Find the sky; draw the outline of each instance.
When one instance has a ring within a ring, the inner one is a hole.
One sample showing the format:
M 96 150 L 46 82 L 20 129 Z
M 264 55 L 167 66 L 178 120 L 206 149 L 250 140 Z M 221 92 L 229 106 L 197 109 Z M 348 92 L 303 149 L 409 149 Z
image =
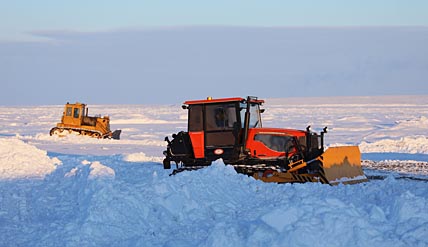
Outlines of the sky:
M 0 1 L 0 83 L 6 90 L 0 91 L 0 105 L 61 104 L 66 101 L 82 101 L 103 104 L 175 103 L 182 100 L 211 96 L 218 97 L 256 95 L 267 97 L 407 94 L 428 94 L 428 67 L 426 42 L 428 44 L 428 1 L 371 0 L 349 1 L 330 0 L 324 1 L 211 1 L 56 1 L 51 0 L 33 1 Z M 79 90 L 69 90 L 75 86 Z
M 0 40 L 19 40 L 31 38 L 29 33 L 40 30 L 105 31 L 119 29 L 148 27 L 210 25 L 219 26 L 266 26 L 270 27 L 283 26 L 398 26 L 406 25 L 417 26 L 428 26 L 428 2 L 424 0 L 414 0 L 410 1 L 402 0 L 333 0 L 315 1 L 306 0 L 298 1 L 276 0 L 268 1 L 242 0 L 232 1 L 228 0 L 206 1 L 191 0 L 175 1 L 151 1 L 129 0 L 124 1 L 102 0 L 86 1 L 82 0 L 68 1 L 44 0 L 14 1 L 0 0 L 0 15 L 2 20 L 0 24 Z

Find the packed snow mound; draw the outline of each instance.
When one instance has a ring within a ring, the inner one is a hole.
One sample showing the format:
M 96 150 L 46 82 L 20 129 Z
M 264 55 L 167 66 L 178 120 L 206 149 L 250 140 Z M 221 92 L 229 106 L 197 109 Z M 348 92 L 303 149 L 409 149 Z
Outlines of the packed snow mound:
M 98 161 L 95 161 L 90 164 L 90 169 L 89 178 L 95 179 L 96 178 L 114 178 L 115 174 L 115 171 L 111 168 L 102 164 Z
M 49 158 L 46 152 L 15 138 L 11 139 L 0 139 L 0 179 L 9 179 L 32 178 L 42 178 L 54 171 L 61 162 L 58 158 Z
M 361 152 L 365 153 L 386 152 L 404 153 L 417 154 L 415 153 L 424 154 L 428 154 L 428 138 L 425 136 L 412 136 L 410 137 L 403 137 L 397 140 L 389 139 L 384 139 L 371 143 L 366 142 L 362 142 L 359 146 Z
M 183 172 L 171 177 L 161 170 L 145 169 L 133 172 L 140 173 L 138 183 L 133 184 L 134 189 L 126 184 L 115 183 L 97 186 L 93 193 L 91 203 L 86 211 L 88 215 L 84 218 L 82 228 L 74 234 L 81 237 L 81 243 L 93 243 L 97 245 L 105 245 L 109 243 L 136 246 L 150 245 L 157 246 L 313 246 L 315 242 L 317 246 L 403 246 L 428 244 L 425 236 L 428 219 L 426 189 L 425 184 L 412 185 L 413 191 L 405 184 L 393 179 L 364 184 L 331 186 L 314 183 L 302 184 L 267 184 L 238 173 L 230 166 L 225 166 L 222 161 L 216 161 L 212 166 L 195 171 Z M 105 238 L 107 232 L 109 239 Z
M 137 152 L 139 153 L 125 154 L 123 158 L 125 161 L 132 162 L 162 162 L 163 160 L 163 158 L 162 157 L 148 156 L 143 152 Z
M 111 168 L 102 164 L 98 161 L 95 161 L 91 162 L 87 160 L 84 160 L 80 163 L 83 165 L 77 165 L 79 166 L 73 168 L 63 176 L 67 178 L 72 178 L 78 176 L 78 175 L 84 168 L 85 167 L 89 167 L 88 179 L 114 179 L 115 175 L 115 171 Z

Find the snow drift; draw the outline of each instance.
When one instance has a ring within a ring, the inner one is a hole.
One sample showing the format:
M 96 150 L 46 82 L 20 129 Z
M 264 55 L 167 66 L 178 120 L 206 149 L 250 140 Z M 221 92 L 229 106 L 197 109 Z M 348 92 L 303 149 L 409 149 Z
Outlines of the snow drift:
M 123 156 L 86 156 L 58 155 L 63 164 L 43 180 L 26 179 L 25 183 L 0 181 L 0 190 L 3 202 L 0 206 L 0 241 L 1 247 L 14 243 L 18 246 L 233 246 L 405 246 L 424 246 L 428 244 L 426 233 L 428 225 L 428 188 L 424 182 L 396 180 L 392 177 L 363 184 L 332 186 L 314 183 L 300 184 L 268 184 L 235 172 L 233 168 L 220 161 L 205 169 L 169 176 L 170 171 L 165 171 L 160 163 L 128 163 Z M 40 158 L 37 154 L 42 151 L 21 142 L 15 142 L 28 148 L 29 160 L 35 163 Z
M 425 136 L 410 136 L 408 137 L 402 137 L 397 140 L 391 139 L 383 139 L 372 143 L 364 142 L 364 141 L 359 145 L 361 152 L 366 153 L 381 152 L 385 153 L 386 152 L 407 153 L 416 154 L 416 153 L 423 154 L 428 154 L 428 138 Z
M 16 139 L 0 139 L 0 179 L 8 179 L 31 178 L 42 178 L 54 171 L 59 163 L 60 165 L 60 160 L 53 158 L 52 159 L 47 156 L 47 152 L 39 149 L 20 140 Z
M 137 153 L 133 153 L 124 155 L 124 159 L 125 161 L 134 162 L 161 162 L 163 161 L 163 157 L 161 157 L 147 156 L 144 152 L 141 152 Z

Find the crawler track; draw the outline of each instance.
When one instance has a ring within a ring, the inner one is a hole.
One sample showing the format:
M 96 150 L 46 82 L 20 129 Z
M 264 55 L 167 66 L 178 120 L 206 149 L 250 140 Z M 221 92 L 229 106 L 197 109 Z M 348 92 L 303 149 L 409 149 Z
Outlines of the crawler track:
M 264 172 L 269 170 L 272 171 L 272 170 L 277 171 L 281 171 L 281 168 L 278 166 L 260 164 L 258 165 L 246 165 L 241 164 L 237 165 L 230 165 L 234 167 L 237 172 L 245 174 L 251 174 L 257 172 Z M 192 171 L 208 167 L 209 166 L 183 166 L 178 168 L 177 168 L 169 175 L 174 175 L 181 172 L 186 171 Z
M 107 135 L 103 135 L 101 132 L 97 131 L 89 130 L 81 128 L 61 128 L 55 127 L 50 130 L 50 133 L 51 137 L 53 135 L 64 136 L 70 134 L 75 133 L 79 135 L 83 135 L 88 136 L 95 138 L 105 138 L 109 137 Z

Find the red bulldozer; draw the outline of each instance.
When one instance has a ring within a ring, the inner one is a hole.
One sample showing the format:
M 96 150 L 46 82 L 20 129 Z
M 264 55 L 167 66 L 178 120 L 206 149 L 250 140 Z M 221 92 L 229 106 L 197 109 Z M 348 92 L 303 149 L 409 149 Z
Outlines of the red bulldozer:
M 341 183 L 350 184 L 368 181 L 361 168 L 361 156 L 358 146 L 352 146 L 330 147 L 324 151 L 324 136 L 328 129 L 326 128 L 320 133 L 311 132 L 309 125 L 305 130 L 274 128 L 263 128 L 261 115 L 265 110 L 260 108 L 265 101 L 250 96 L 246 98 L 229 98 L 198 100 L 184 102 L 183 109 L 188 109 L 188 132 L 183 131 L 172 135 L 173 139 L 165 138 L 168 147 L 164 152 L 165 157 L 163 163 L 165 169 L 171 169 L 171 162 L 175 162 L 176 168 L 172 174 L 187 170 L 199 169 L 210 165 L 214 161 L 221 158 L 225 164 L 232 165 L 238 173 L 243 173 L 266 182 L 284 183 L 289 182 L 319 182 L 333 185 Z

